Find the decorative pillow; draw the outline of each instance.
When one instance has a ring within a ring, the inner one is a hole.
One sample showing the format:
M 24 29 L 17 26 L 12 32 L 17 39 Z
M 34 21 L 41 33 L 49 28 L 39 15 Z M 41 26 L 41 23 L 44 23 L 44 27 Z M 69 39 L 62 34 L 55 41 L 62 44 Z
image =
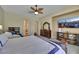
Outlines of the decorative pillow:
M 12 37 L 12 33 L 10 32 L 5 32 L 6 33 L 2 34 L 8 38 L 11 38 Z
M 15 38 L 19 38 L 21 36 L 19 35 L 12 35 L 14 39 Z
M 3 47 L 6 43 L 8 40 L 8 38 L 2 34 L 1 36 L 0 34 L 0 45 Z
M 11 32 L 13 36 L 15 34 L 17 33 L 14 31 Z

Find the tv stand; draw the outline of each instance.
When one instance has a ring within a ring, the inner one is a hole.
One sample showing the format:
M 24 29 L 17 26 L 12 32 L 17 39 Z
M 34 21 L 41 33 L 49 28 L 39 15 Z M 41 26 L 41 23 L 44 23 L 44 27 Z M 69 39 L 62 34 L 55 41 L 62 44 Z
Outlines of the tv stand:
M 77 38 L 76 38 L 78 34 L 65 32 L 57 32 L 57 39 L 61 41 L 64 40 L 68 43 L 73 45 L 77 45 Z

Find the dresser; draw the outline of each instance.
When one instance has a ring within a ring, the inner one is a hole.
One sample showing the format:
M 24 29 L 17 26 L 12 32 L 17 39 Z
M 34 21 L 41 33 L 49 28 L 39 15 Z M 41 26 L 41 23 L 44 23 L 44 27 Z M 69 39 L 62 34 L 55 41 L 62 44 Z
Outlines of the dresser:
M 42 29 L 44 30 L 42 30 L 41 28 L 40 33 L 40 35 L 48 38 L 51 38 L 51 30 Z
M 51 38 L 51 34 L 50 23 L 48 22 L 44 22 L 43 25 L 43 27 L 40 31 L 40 35 L 48 38 Z M 47 28 L 45 28 L 46 26 L 44 25 L 47 25 Z

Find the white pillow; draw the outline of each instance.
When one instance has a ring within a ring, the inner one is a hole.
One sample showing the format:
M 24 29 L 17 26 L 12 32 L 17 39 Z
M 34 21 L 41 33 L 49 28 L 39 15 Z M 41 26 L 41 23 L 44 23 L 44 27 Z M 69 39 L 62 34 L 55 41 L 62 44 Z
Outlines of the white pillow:
M 13 38 L 19 38 L 21 36 L 19 35 L 15 35 L 17 34 L 13 35 L 12 34 Z
M 11 38 L 12 37 L 12 33 L 10 32 L 5 32 L 6 33 L 2 34 L 8 38 Z
M 0 46 L 2 42 L 2 46 L 4 46 L 8 40 L 8 38 L 2 34 L 1 36 L 0 34 L 0 42 L 1 40 Z

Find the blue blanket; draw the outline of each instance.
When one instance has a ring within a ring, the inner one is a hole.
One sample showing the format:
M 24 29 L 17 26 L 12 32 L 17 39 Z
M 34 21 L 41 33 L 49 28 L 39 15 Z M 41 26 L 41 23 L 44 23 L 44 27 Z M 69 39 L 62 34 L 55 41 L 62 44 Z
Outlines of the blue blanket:
M 56 53 L 59 49 L 55 44 L 51 43 L 54 47 L 55 46 L 56 47 L 47 54 L 52 54 Z
M 0 40 L 0 44 L 3 48 L 3 45 L 1 41 Z

